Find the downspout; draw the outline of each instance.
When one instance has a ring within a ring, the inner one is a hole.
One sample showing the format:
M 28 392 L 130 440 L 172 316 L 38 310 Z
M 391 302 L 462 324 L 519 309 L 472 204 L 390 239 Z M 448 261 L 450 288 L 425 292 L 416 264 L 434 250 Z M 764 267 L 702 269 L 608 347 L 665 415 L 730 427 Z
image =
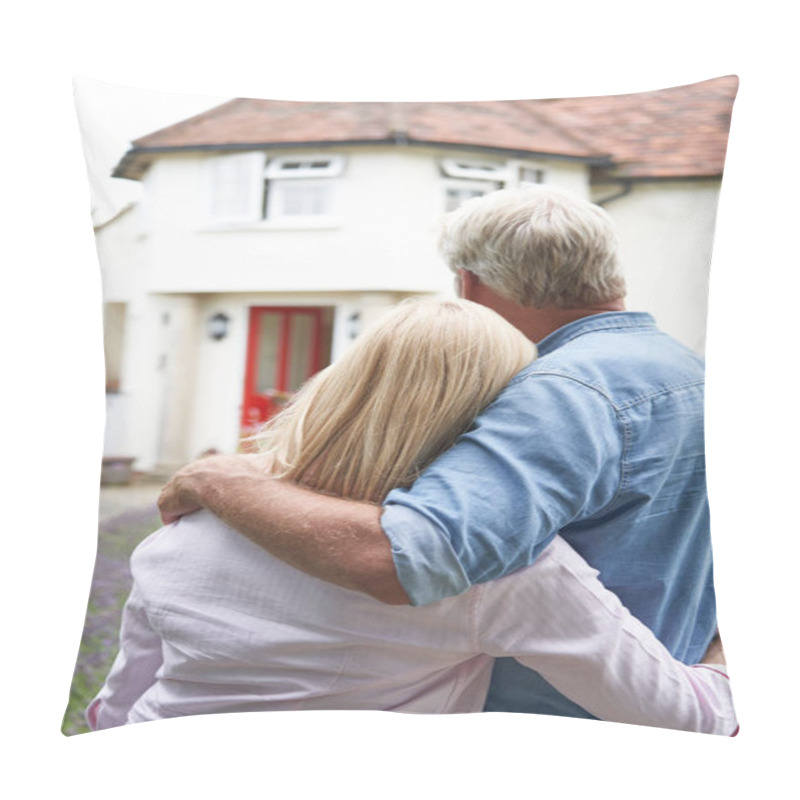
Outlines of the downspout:
M 389 137 L 396 145 L 406 145 L 409 141 L 406 121 L 404 111 L 404 104 L 392 101 L 389 105 Z
M 628 195 L 632 192 L 633 182 L 630 180 L 621 179 L 623 180 L 617 181 L 622 184 L 622 189 L 616 193 L 600 200 L 594 201 L 596 205 L 603 207 L 609 203 Z

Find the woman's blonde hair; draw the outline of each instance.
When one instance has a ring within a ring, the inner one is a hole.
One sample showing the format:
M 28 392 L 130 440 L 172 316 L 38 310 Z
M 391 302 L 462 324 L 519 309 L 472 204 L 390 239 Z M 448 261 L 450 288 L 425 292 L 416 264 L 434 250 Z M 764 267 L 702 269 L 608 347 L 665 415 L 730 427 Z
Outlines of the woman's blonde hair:
M 518 371 L 536 356 L 535 345 L 492 310 L 466 300 L 405 301 L 362 334 L 339 360 L 308 381 L 285 410 L 264 425 L 254 438 L 273 475 L 348 499 L 380 503 L 392 488 L 409 486 L 429 463 L 450 446 Z

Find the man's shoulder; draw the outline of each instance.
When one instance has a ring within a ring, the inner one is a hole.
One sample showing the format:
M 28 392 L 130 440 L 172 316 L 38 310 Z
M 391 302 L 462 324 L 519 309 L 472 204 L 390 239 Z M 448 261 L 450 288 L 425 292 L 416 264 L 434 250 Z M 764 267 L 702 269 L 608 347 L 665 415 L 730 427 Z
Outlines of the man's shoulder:
M 589 329 L 561 342 L 557 347 L 547 350 L 513 378 L 507 389 L 515 393 L 539 393 L 541 382 L 560 387 L 560 391 L 569 392 L 593 391 L 616 406 L 644 398 L 692 387 L 702 388 L 704 381 L 704 363 L 703 358 L 672 337 L 652 326 L 644 327 Z

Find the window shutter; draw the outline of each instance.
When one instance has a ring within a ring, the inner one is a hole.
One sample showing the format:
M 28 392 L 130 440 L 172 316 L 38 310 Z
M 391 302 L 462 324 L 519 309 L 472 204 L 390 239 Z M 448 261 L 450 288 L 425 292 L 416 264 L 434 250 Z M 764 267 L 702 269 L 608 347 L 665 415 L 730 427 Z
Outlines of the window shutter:
M 265 155 L 260 152 L 248 152 L 215 157 L 209 160 L 211 195 L 210 211 L 212 220 L 216 221 L 237 222 L 256 221 L 260 219 L 263 196 L 264 167 Z

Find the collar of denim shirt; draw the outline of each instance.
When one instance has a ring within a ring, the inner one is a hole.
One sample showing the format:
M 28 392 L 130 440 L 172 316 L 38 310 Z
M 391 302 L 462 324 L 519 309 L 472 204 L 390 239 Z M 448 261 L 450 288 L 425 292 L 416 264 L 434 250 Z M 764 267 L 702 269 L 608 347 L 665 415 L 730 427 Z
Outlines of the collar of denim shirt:
M 617 311 L 594 314 L 564 325 L 537 343 L 538 356 L 543 356 L 552 352 L 578 337 L 590 333 L 602 330 L 639 328 L 640 329 L 656 329 L 655 319 L 647 312 Z

